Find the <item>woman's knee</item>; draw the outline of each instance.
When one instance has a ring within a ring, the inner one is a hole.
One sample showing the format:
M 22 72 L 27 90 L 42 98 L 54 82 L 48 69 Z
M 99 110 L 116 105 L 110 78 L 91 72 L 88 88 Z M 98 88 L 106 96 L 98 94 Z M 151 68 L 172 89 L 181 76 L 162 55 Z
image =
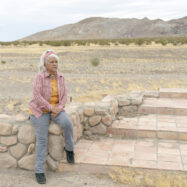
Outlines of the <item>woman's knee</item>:
M 72 130 L 73 129 L 73 125 L 71 121 L 67 118 L 68 119 L 64 120 L 64 125 L 63 123 L 64 128 Z
M 63 112 L 59 117 L 59 121 L 58 121 L 60 124 L 62 128 L 66 128 L 66 129 L 70 128 L 68 129 L 73 129 L 73 125 L 71 121 L 67 115 L 67 114 Z

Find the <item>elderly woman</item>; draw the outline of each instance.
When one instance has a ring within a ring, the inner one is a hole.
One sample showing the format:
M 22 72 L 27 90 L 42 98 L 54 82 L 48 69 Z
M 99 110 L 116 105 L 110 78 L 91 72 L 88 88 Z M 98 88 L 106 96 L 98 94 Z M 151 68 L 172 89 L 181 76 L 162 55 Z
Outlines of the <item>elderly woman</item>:
M 40 64 L 39 68 L 40 72 L 36 76 L 34 81 L 33 90 L 33 99 L 30 101 L 29 106 L 30 120 L 33 125 L 35 130 L 36 140 L 36 152 L 35 169 L 35 173 L 36 179 L 38 183 L 42 184 L 46 183 L 46 179 L 44 171 L 44 165 L 46 160 L 46 156 L 48 140 L 48 128 L 51 120 L 58 124 L 64 131 L 65 145 L 64 149 L 66 152 L 66 157 L 68 162 L 72 164 L 74 163 L 74 146 L 73 129 L 73 125 L 65 111 L 65 105 L 67 101 L 67 91 L 65 81 L 65 79 L 63 75 L 57 71 L 58 67 L 59 58 L 53 50 L 48 50 L 42 54 L 40 60 Z

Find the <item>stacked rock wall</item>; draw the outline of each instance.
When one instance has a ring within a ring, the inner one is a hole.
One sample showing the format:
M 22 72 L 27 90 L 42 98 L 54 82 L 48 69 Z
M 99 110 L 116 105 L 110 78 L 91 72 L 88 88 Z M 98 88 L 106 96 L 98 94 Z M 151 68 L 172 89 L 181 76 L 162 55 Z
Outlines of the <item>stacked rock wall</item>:
M 4 115 L 0 115 L 0 168 L 6 168 L 17 167 L 29 170 L 34 170 L 35 154 L 35 147 L 36 139 L 34 130 L 33 126 L 28 119 L 22 118 L 24 119 L 16 119 L 16 117 Z M 59 161 L 65 159 L 65 155 L 63 149 L 65 145 L 64 139 L 63 132 L 59 125 L 58 125 L 51 121 L 48 131 L 48 147 L 46 163 L 46 168 L 54 171 L 58 169 Z M 83 114 L 83 110 L 81 110 L 80 106 L 76 105 L 72 105 L 71 107 L 67 108 L 67 112 L 70 119 L 73 123 L 74 127 L 74 142 L 78 141 L 78 140 L 82 135 L 83 131 L 83 127 L 82 125 L 84 117 Z
M 107 135 L 107 128 L 112 125 L 113 122 L 121 116 L 132 116 L 137 115 L 138 108 L 143 101 L 143 97 L 158 97 L 158 92 L 137 92 L 132 92 L 127 95 L 107 96 L 99 102 L 95 103 L 91 102 L 83 104 L 79 103 L 74 103 L 67 107 L 66 106 L 66 111 L 69 117 L 73 124 L 74 128 L 74 140 L 75 144 L 81 137 L 91 137 L 97 135 Z M 17 167 L 30 170 L 34 170 L 35 154 L 35 146 L 36 140 L 33 126 L 28 119 L 18 115 L 15 117 L 2 114 L 0 116 L 0 168 L 6 168 Z M 58 125 L 51 121 L 48 131 L 48 147 L 46 163 L 46 169 L 49 169 L 55 171 L 58 169 L 59 162 L 65 159 L 65 154 L 63 149 L 65 145 L 63 131 Z

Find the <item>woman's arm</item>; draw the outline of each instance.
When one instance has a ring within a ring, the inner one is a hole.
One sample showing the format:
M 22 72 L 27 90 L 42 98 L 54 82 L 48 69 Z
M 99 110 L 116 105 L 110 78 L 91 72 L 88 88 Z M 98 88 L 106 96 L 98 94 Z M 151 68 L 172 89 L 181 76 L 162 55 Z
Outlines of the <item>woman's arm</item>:
M 64 90 L 62 98 L 59 102 L 60 103 L 56 105 L 60 110 L 64 110 L 66 102 L 67 102 L 67 90 L 65 78 L 63 76 L 63 82 L 62 89 Z
M 49 111 L 52 111 L 52 107 L 53 108 L 51 104 L 46 100 L 43 98 L 41 94 L 42 90 L 42 79 L 40 75 L 36 75 L 34 82 L 33 89 L 33 91 L 34 99 L 39 106 Z

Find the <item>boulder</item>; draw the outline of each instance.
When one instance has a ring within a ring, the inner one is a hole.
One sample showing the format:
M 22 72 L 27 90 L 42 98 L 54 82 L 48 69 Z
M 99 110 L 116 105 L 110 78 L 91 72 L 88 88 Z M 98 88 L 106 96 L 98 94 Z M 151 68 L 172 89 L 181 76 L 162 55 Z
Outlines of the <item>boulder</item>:
M 50 156 L 51 155 L 48 155 L 46 161 L 48 166 L 50 170 L 55 171 L 57 170 L 57 165 L 56 161 L 53 160 Z
M 52 122 L 49 126 L 48 132 L 55 135 L 60 135 L 62 132 L 62 128 L 58 125 Z
M 118 103 L 119 106 L 125 106 L 130 105 L 130 97 L 126 95 L 120 95 L 116 96 Z
M 7 152 L 8 148 L 7 150 L 7 146 L 4 146 L 0 145 L 0 153 L 5 152 Z
M 34 170 L 35 166 L 34 168 L 35 162 L 35 154 L 31 154 L 33 155 L 25 156 L 18 161 L 18 166 L 23 169 L 30 170 Z
M 105 125 L 110 126 L 112 122 L 112 120 L 111 115 L 107 115 L 102 117 L 102 121 Z
M 63 151 L 64 145 L 64 140 L 62 136 L 63 135 L 58 136 L 54 135 L 49 135 L 48 142 L 48 150 L 51 157 L 55 160 L 57 160 L 57 161 L 62 159 L 64 155 L 64 149 Z
M 82 123 L 84 119 L 84 116 L 83 109 L 79 109 L 78 112 L 80 120 L 80 123 Z
M 18 130 L 19 126 L 18 125 L 14 125 L 12 128 L 12 134 L 14 135 L 18 133 Z
M 35 144 L 33 143 L 29 145 L 27 152 L 30 154 L 32 154 L 35 150 Z
M 88 121 L 89 121 L 90 126 L 94 126 L 98 124 L 101 120 L 101 116 L 97 115 L 93 116 L 91 116 Z
M 101 123 L 100 124 L 91 128 L 90 127 L 90 131 L 94 134 L 99 134 L 103 135 L 106 134 L 107 130 L 106 126 Z
M 89 136 L 93 135 L 92 134 L 92 132 L 88 130 L 86 130 L 85 132 L 84 130 L 84 135 Z
M 18 122 L 22 122 L 28 120 L 28 116 L 26 116 L 22 114 L 17 114 L 15 118 L 16 121 Z
M 99 115 L 104 115 L 108 114 L 110 106 L 111 106 L 110 102 L 100 102 L 96 104 L 95 109 L 95 113 Z
M 16 159 L 20 159 L 27 151 L 27 150 L 26 146 L 20 143 L 19 143 L 14 146 L 10 147 L 10 149 L 9 149 L 12 156 L 16 158 Z
M 78 139 L 82 136 L 83 132 L 83 125 L 81 123 L 78 127 L 78 135 L 77 133 Z
M 94 107 L 85 106 L 84 111 L 84 115 L 88 116 L 92 116 L 94 113 Z
M 18 137 L 19 142 L 26 144 L 34 143 L 35 141 L 35 134 L 34 129 L 32 125 L 24 125 L 19 128 Z
M 12 131 L 12 125 L 7 123 L 4 123 L 0 122 L 0 135 L 11 135 Z
M 141 104 L 143 100 L 143 96 L 142 92 L 136 92 L 138 93 L 134 92 L 131 92 L 129 95 L 131 102 L 132 105 L 140 105 Z
M 5 136 L 7 137 L 2 136 L 1 139 L 1 144 L 7 145 L 8 146 L 13 145 L 17 143 L 17 136 L 15 135 L 11 136 Z
M 17 167 L 17 163 L 16 159 L 11 156 L 7 153 L 1 153 L 0 156 L 0 168 L 13 168 Z
M 159 96 L 159 91 L 144 91 L 143 94 L 144 97 L 149 97 L 158 98 Z
M 78 131 L 77 126 L 73 126 L 74 139 L 74 144 L 77 140 L 78 136 Z

